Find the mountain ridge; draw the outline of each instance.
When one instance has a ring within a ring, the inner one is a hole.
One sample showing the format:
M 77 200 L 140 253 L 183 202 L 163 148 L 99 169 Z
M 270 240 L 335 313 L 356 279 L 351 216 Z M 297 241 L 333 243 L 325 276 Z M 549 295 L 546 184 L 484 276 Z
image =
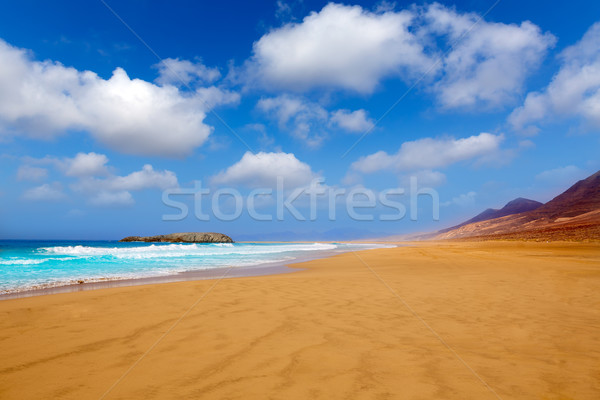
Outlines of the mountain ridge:
M 546 203 L 528 211 L 473 222 L 469 222 L 477 217 L 456 226 L 436 232 L 427 238 L 436 240 L 445 239 L 524 239 L 547 240 L 575 240 L 600 239 L 600 170 L 588 177 L 577 182 L 565 191 Z
M 544 203 L 529 199 L 519 197 L 507 203 L 500 209 L 489 208 L 472 218 L 464 222 L 454 226 L 440 230 L 438 233 L 444 233 L 472 223 L 498 218 L 505 216 L 534 210 L 542 206 Z

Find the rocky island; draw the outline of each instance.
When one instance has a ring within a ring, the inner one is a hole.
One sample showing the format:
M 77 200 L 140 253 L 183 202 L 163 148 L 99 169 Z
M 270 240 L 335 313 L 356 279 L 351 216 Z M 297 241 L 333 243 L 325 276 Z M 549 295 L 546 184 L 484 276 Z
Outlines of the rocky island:
M 144 237 L 138 236 L 129 236 L 120 240 L 120 242 L 169 242 L 176 243 L 174 242 L 193 243 L 233 243 L 234 241 L 228 236 L 220 233 L 208 232 L 188 232 L 184 233 L 175 233 L 163 235 L 149 236 Z

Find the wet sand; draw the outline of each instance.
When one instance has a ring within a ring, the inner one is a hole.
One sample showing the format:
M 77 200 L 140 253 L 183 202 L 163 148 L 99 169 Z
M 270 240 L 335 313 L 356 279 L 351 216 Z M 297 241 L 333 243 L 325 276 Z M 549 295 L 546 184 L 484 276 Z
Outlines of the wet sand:
M 348 253 L 297 264 L 298 272 L 274 275 L 168 283 L 94 290 L 0 301 L 0 398 L 5 399 L 132 399 L 161 398 L 250 399 L 595 399 L 600 398 L 600 245 L 596 243 L 464 242 L 460 243 L 417 243 L 412 246 Z

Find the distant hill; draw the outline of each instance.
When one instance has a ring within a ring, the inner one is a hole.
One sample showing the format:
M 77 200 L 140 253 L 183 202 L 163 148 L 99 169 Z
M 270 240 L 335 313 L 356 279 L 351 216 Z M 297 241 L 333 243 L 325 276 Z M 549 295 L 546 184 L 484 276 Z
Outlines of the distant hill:
M 567 190 L 544 205 L 540 205 L 528 211 L 509 214 L 493 218 L 487 218 L 494 213 L 488 210 L 463 224 L 438 232 L 430 238 L 437 239 L 458 239 L 462 238 L 477 239 L 524 239 L 547 240 L 573 240 L 600 239 L 600 170 L 589 177 L 576 183 Z M 514 210 L 519 210 L 519 207 L 510 206 Z M 501 211 L 508 207 L 510 203 L 502 209 L 496 211 Z M 519 201 L 517 205 L 526 203 Z M 530 204 L 531 208 L 536 205 Z
M 534 210 L 544 205 L 543 203 L 533 200 L 522 198 L 518 198 L 509 202 L 503 207 L 500 209 L 494 209 L 490 208 L 470 219 L 458 225 L 438 231 L 438 233 L 443 233 L 448 232 L 469 224 L 482 221 L 498 218 L 506 216 Z

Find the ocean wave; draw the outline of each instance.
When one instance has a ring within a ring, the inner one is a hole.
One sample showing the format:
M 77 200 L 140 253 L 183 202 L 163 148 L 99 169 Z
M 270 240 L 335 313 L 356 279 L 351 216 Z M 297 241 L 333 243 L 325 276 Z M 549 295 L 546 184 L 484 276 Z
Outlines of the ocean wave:
M 39 248 L 40 252 L 47 254 L 81 257 L 97 257 L 108 256 L 120 259 L 140 259 L 165 258 L 216 256 L 230 256 L 263 255 L 293 252 L 333 250 L 339 247 L 335 244 L 319 243 L 308 243 L 306 244 L 262 245 L 250 245 L 246 244 L 237 246 L 232 244 L 172 244 L 126 247 L 97 247 L 77 245 L 73 246 L 60 246 Z
M 127 272 L 122 271 L 112 274 L 108 273 L 100 274 L 91 274 L 85 271 L 74 272 L 74 274 L 88 274 L 87 276 L 81 275 L 77 278 L 69 277 L 49 277 L 42 279 L 30 279 L 17 285 L 0 282 L 0 294 L 7 294 L 24 292 L 33 290 L 48 289 L 85 283 L 93 283 L 108 282 L 149 278 L 156 278 L 174 276 L 183 273 L 220 269 L 224 270 L 228 268 L 243 267 L 252 267 L 258 265 L 286 262 L 296 259 L 294 257 L 288 256 L 278 258 L 269 260 L 268 262 L 258 262 L 255 260 L 239 260 L 225 265 L 199 266 L 182 265 L 178 267 L 159 268 L 155 268 L 147 270 Z
M 18 258 L 14 259 L 8 259 L 0 260 L 0 265 L 6 265 L 8 266 L 13 265 L 17 266 L 35 265 L 43 263 L 50 260 L 49 258 L 43 259 L 27 259 Z
M 315 252 L 325 251 L 335 253 L 354 249 L 361 250 L 369 248 L 394 247 L 380 244 L 302 243 L 185 244 L 176 243 L 152 244 L 107 244 L 103 246 L 91 246 L 85 243 L 69 245 L 58 243 L 49 247 L 32 247 L 23 252 L 10 254 L 0 258 L 0 293 L 67 285 L 82 282 L 94 282 L 110 280 L 135 279 L 178 274 L 182 272 L 233 267 L 249 267 L 273 263 L 288 263 Z

